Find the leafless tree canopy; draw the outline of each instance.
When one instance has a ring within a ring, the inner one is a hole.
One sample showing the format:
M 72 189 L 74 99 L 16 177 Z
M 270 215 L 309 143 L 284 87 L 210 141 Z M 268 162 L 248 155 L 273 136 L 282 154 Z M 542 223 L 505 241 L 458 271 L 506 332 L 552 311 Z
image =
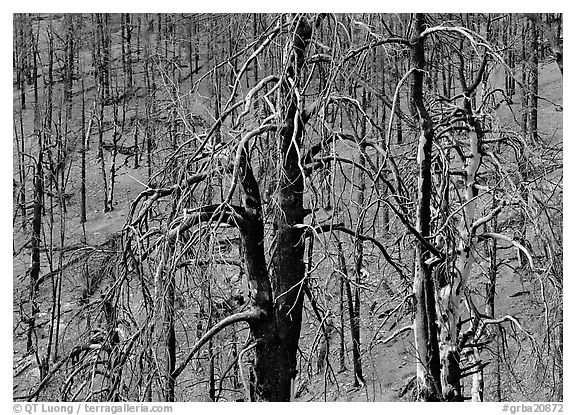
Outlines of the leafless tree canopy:
M 52 401 L 379 401 L 402 400 L 449 401 L 563 400 L 562 163 L 562 14 L 242 14 L 15 14 L 13 22 L 13 138 L 14 400 Z

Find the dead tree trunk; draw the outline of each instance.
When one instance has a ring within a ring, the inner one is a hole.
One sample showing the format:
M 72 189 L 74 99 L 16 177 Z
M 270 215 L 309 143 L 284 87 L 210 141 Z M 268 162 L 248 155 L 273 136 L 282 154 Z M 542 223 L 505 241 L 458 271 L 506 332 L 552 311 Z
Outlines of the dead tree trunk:
M 297 21 L 292 46 L 290 63 L 282 87 L 286 108 L 282 128 L 279 133 L 281 157 L 281 173 L 279 179 L 278 209 L 274 222 L 276 233 L 276 245 L 272 260 L 273 270 L 271 277 L 275 298 L 273 322 L 275 327 L 273 337 L 268 339 L 266 347 L 257 349 L 256 378 L 265 380 L 255 389 L 263 400 L 287 401 L 291 399 L 292 387 L 296 374 L 296 358 L 301 326 L 303 297 L 301 290 L 295 288 L 305 275 L 303 230 L 293 226 L 303 223 L 304 216 L 303 201 L 304 178 L 299 163 L 299 150 L 301 146 L 304 126 L 299 109 L 302 105 L 297 94 L 300 73 L 304 60 L 304 52 L 311 35 L 311 27 L 306 18 L 302 17 Z M 266 361 L 274 361 L 275 365 L 271 366 Z
M 351 317 L 352 342 L 354 377 L 354 386 L 359 386 L 365 383 L 363 378 L 361 357 L 360 322 L 360 287 L 362 274 L 364 249 L 362 239 L 356 238 L 354 246 L 355 274 L 354 298 L 353 313 Z M 364 203 L 366 184 L 363 169 L 366 163 L 363 154 L 365 150 L 365 143 L 359 142 L 360 151 L 357 157 L 357 163 L 361 167 L 358 171 L 357 191 L 356 198 L 358 223 L 356 229 L 359 234 L 363 234 Z M 361 137 L 364 138 L 366 133 L 366 121 L 364 117 L 361 123 Z M 362 105 L 366 108 L 366 91 L 363 87 L 363 94 Z
M 430 401 L 439 399 L 440 371 L 440 362 L 438 345 L 435 300 L 435 290 L 432 278 L 432 270 L 426 262 L 427 249 L 419 240 L 416 244 L 416 268 L 414 282 L 415 314 L 414 328 L 417 358 L 417 383 L 419 399 Z M 424 18 L 423 14 L 416 14 L 414 34 L 411 43 L 411 59 L 415 69 L 412 76 L 411 93 L 411 106 L 412 112 L 420 127 L 417 159 L 418 165 L 418 195 L 416 229 L 424 239 L 430 237 L 431 204 L 431 168 L 432 146 L 434 134 L 432 121 L 424 105 L 423 96 L 423 79 L 425 68 L 424 39 L 420 36 L 424 29 Z
M 84 77 L 81 81 L 82 95 L 81 124 L 81 180 L 80 187 L 81 185 L 80 198 L 80 221 L 83 225 L 84 233 L 84 242 L 85 240 L 85 229 L 84 225 L 87 220 L 86 215 L 86 144 L 90 129 L 91 129 L 91 124 L 92 116 L 89 123 L 88 130 L 88 135 L 86 132 L 85 119 L 86 121 L 85 106 L 85 90 Z
M 259 193 L 251 168 L 243 173 L 244 181 L 246 219 L 253 224 L 245 227 L 243 234 L 247 274 L 256 286 L 254 305 L 263 311 L 261 318 L 251 322 L 251 329 L 257 344 L 256 349 L 254 399 L 264 401 L 290 401 L 292 394 L 293 384 L 297 371 L 297 352 L 301 326 L 303 297 L 302 292 L 298 287 L 305 275 L 303 229 L 293 226 L 302 223 L 305 215 L 303 207 L 303 193 L 304 179 L 299 164 L 299 154 L 303 133 L 303 123 L 299 109 L 301 105 L 297 91 L 300 73 L 304 60 L 304 52 L 311 35 L 311 27 L 306 17 L 300 17 L 296 23 L 290 53 L 290 61 L 282 86 L 282 94 L 285 104 L 282 127 L 279 131 L 281 165 L 277 205 L 278 209 L 274 222 L 276 241 L 272 262 L 273 268 L 270 280 L 268 280 L 263 247 L 263 227 Z
M 175 378 L 170 375 L 174 372 L 176 365 L 176 345 L 175 322 L 175 276 L 173 270 L 168 271 L 170 272 L 166 272 L 163 282 L 165 286 L 164 288 L 165 296 L 163 299 L 164 309 L 163 324 L 166 367 L 166 381 L 164 395 L 166 401 L 170 402 L 174 402 L 175 398 Z
M 345 340 L 344 309 L 345 308 L 344 301 L 344 278 L 340 278 L 339 294 L 339 321 L 340 319 L 339 330 L 339 373 L 346 371 L 345 358 Z
M 461 216 L 458 231 L 459 236 L 456 254 L 455 269 L 447 271 L 451 274 L 442 279 L 439 296 L 439 309 L 441 376 L 441 386 L 444 399 L 451 401 L 462 401 L 460 358 L 461 354 L 460 335 L 460 323 L 462 319 L 462 303 L 474 261 L 474 234 L 477 227 L 475 220 L 478 190 L 477 185 L 477 175 L 482 163 L 482 153 L 481 148 L 484 135 L 484 127 L 476 117 L 473 110 L 471 98 L 481 81 L 486 66 L 487 58 L 485 56 L 473 82 L 469 86 L 462 75 L 461 80 L 461 85 L 463 92 L 463 113 L 471 130 L 468 135 L 468 147 L 469 155 L 462 159 L 464 174 L 464 187 L 461 198 L 463 202 Z M 481 397 L 483 387 L 479 381 L 480 377 L 475 375 L 474 380 L 477 393 L 476 398 Z M 474 362 L 480 358 L 476 351 L 472 359 Z M 461 69 L 465 62 L 461 57 Z
M 554 18 L 551 23 L 548 19 L 544 22 L 540 14 L 534 13 L 530 13 L 525 15 L 541 33 L 543 38 L 547 43 L 561 73 L 563 75 L 563 49 L 561 32 L 562 34 L 562 16 Z M 556 27 L 552 24 L 556 20 Z
M 25 151 L 25 140 L 23 124 L 22 112 L 20 109 L 19 114 L 19 120 L 20 140 L 19 138 L 18 129 L 15 123 L 14 128 L 14 134 L 16 141 L 16 147 L 18 158 L 18 172 L 19 176 L 18 191 L 18 207 L 21 213 L 21 220 L 22 230 L 26 231 L 27 227 L 26 189 L 26 174 Z
M 124 35 L 123 42 L 125 42 L 125 49 L 123 55 L 123 62 L 125 66 L 125 73 L 127 76 L 127 83 L 126 87 L 131 88 L 133 84 L 132 52 L 132 35 L 133 27 L 131 21 L 131 14 L 127 13 L 123 15 L 122 22 L 123 29 Z
M 534 21 L 530 21 L 529 24 L 530 52 L 530 56 L 528 76 L 528 115 L 527 130 L 529 142 L 536 143 L 538 139 L 538 86 L 538 77 L 539 73 L 538 64 L 538 40 L 538 29 L 537 25 Z
M 65 51 L 64 64 L 64 99 L 66 107 L 66 118 L 70 120 L 72 108 L 74 61 L 74 42 L 75 36 L 73 15 L 70 14 L 65 15 L 66 29 Z
M 293 395 L 294 380 L 297 372 L 297 353 L 302 319 L 303 289 L 299 289 L 304 282 L 305 273 L 304 258 L 304 230 L 302 225 L 306 212 L 303 207 L 304 176 L 299 164 L 304 124 L 299 91 L 300 72 L 304 62 L 304 52 L 313 30 L 305 16 L 298 16 L 294 21 L 292 38 L 286 70 L 281 81 L 278 108 L 282 108 L 280 128 L 274 124 L 264 124 L 247 134 L 239 144 L 235 174 L 243 190 L 242 207 L 234 207 L 226 203 L 232 211 L 220 210 L 220 220 L 238 227 L 242 239 L 243 253 L 251 300 L 250 309 L 225 318 L 213 326 L 194 346 L 185 360 L 172 374 L 173 379 L 180 375 L 194 354 L 218 332 L 229 325 L 239 322 L 248 322 L 254 342 L 255 358 L 250 388 L 250 399 L 258 401 L 289 401 Z M 250 161 L 249 140 L 254 137 L 275 130 L 279 141 L 280 158 L 279 183 L 276 203 L 277 211 L 273 220 L 276 238 L 272 256 L 272 272 L 269 276 L 264 246 L 264 221 L 259 182 L 255 178 Z M 265 42 L 269 42 L 281 30 L 278 26 Z M 231 200 L 233 196 L 234 186 L 226 199 Z
M 34 184 L 34 195 L 33 208 L 32 229 L 31 252 L 30 281 L 29 290 L 30 314 L 28 318 L 27 341 L 27 353 L 34 352 L 35 323 L 39 308 L 36 299 L 37 286 L 40 270 L 40 252 L 42 219 L 42 205 L 43 179 L 42 136 L 42 132 L 37 130 L 39 148 L 39 152 L 36 161 L 33 180 Z
M 106 172 L 106 168 L 104 150 L 104 143 L 103 139 L 104 131 L 104 99 L 103 92 L 100 91 L 99 96 L 99 101 L 98 130 L 98 145 L 97 160 L 99 161 L 103 184 L 103 196 L 104 212 L 109 212 L 108 199 L 108 181 Z
M 345 287 L 350 324 L 350 331 L 352 342 L 354 377 L 354 386 L 358 386 L 360 380 L 363 384 L 364 382 L 362 375 L 359 344 L 356 339 L 359 338 L 359 328 L 356 326 L 360 323 L 355 313 L 355 307 L 352 290 L 348 275 L 347 268 L 341 242 L 338 242 L 338 249 L 339 263 L 341 274 L 341 283 Z
M 118 144 L 119 138 L 123 131 L 123 125 L 119 128 L 118 109 L 118 105 L 114 102 L 113 109 L 113 119 L 112 148 L 112 154 L 109 173 L 108 187 L 106 193 L 106 211 L 114 211 L 114 196 L 116 176 L 117 172 L 116 161 L 118 153 Z M 123 114 L 125 114 L 126 107 L 124 103 Z

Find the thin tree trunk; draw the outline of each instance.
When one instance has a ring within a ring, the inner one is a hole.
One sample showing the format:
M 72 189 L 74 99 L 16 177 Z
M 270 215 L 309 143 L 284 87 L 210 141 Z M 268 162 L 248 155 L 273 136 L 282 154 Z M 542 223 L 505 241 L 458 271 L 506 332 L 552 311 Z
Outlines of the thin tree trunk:
M 84 235 L 84 241 L 86 241 L 85 228 L 84 224 L 87 222 L 86 212 L 86 152 L 87 150 L 86 145 L 91 129 L 93 117 L 93 113 L 88 123 L 88 129 L 85 125 L 86 120 L 85 107 L 85 89 L 84 78 L 83 76 L 81 81 L 82 93 L 81 134 L 81 171 L 80 214 L 80 221 L 83 225 Z
M 155 114 L 154 107 L 155 109 L 155 90 L 156 88 L 154 78 L 154 66 L 149 64 L 150 57 L 149 55 L 147 46 L 144 46 L 144 73 L 146 86 L 147 90 L 146 99 L 145 117 L 146 121 L 145 134 L 146 157 L 147 171 L 147 176 L 149 180 L 152 176 L 153 160 L 152 161 L 153 139 L 155 132 L 154 122 L 152 119 Z
M 499 262 L 497 252 L 497 239 L 491 239 L 487 241 L 488 246 L 489 266 L 489 282 L 487 286 L 485 311 L 487 315 L 493 318 L 495 317 L 495 306 L 498 268 Z M 502 400 L 501 364 L 501 349 L 499 336 L 496 336 L 495 343 L 496 348 L 495 353 L 495 400 L 499 402 Z M 492 232 L 498 232 L 498 215 L 495 215 L 491 222 Z M 492 207 L 494 210 L 497 206 L 497 199 L 493 196 L 492 203 Z
M 345 279 L 341 277 L 340 280 L 339 310 L 340 322 L 340 334 L 339 357 L 339 372 L 343 372 L 346 370 L 345 359 L 345 351 L 346 353 L 345 344 L 345 321 L 344 317 L 345 309 L 344 288 L 345 284 Z M 342 269 L 342 263 L 341 266 Z
M 64 69 L 64 98 L 66 109 L 66 119 L 71 119 L 73 84 L 74 62 L 74 42 L 75 36 L 73 16 L 72 14 L 65 14 L 66 30 L 65 48 Z
M 351 318 L 353 354 L 354 380 L 354 386 L 359 386 L 365 383 L 362 372 L 361 353 L 360 322 L 360 288 L 362 275 L 363 261 L 363 242 L 357 237 L 354 244 L 354 268 L 355 274 L 354 299 L 353 314 Z M 363 168 L 365 167 L 365 160 L 363 156 L 365 144 L 361 141 L 359 144 L 361 148 L 357 157 L 357 163 L 361 167 L 358 171 L 356 202 L 357 203 L 356 216 L 358 218 L 357 231 L 359 234 L 363 234 L 363 227 L 365 188 L 366 188 Z M 361 122 L 361 127 L 360 136 L 365 138 L 366 128 L 366 122 L 364 117 Z M 366 92 L 363 87 L 362 106 L 366 108 Z
M 539 37 L 537 24 L 533 21 L 529 21 L 530 37 L 530 57 L 528 75 L 528 127 L 527 125 L 528 140 L 533 144 L 538 141 L 538 91 L 539 87 L 538 78 L 539 73 L 538 64 L 538 45 Z
M 106 207 L 105 211 L 114 211 L 114 195 L 116 176 L 116 162 L 118 151 L 118 142 L 121 132 L 118 125 L 119 121 L 118 116 L 118 105 L 115 103 L 113 106 L 113 124 L 114 124 L 112 136 L 112 157 L 110 165 L 109 178 L 108 185 L 108 189 L 106 193 Z
M 33 27 L 34 26 L 30 25 L 30 34 L 29 34 L 32 44 L 31 48 L 32 58 L 32 72 L 34 87 L 34 103 L 38 102 L 38 43 L 38 35 L 34 36 Z
M 16 42 L 15 47 L 18 59 L 17 84 L 20 90 L 20 99 L 21 109 L 26 109 L 26 74 L 27 66 L 25 57 L 28 52 L 25 40 L 24 29 L 26 17 L 23 13 L 19 15 L 18 35 L 14 38 Z
M 359 344 L 357 339 L 359 336 L 359 330 L 357 326 L 359 321 L 356 315 L 355 305 L 350 281 L 346 265 L 345 258 L 342 248 L 341 242 L 338 242 L 339 265 L 342 273 L 341 280 L 345 287 L 348 309 L 350 324 L 350 331 L 352 342 L 354 377 L 354 386 L 359 386 L 361 382 L 364 385 L 364 381 L 362 375 Z M 359 372 L 360 378 L 358 375 Z
M 67 92 L 63 90 L 63 100 L 65 107 L 64 127 L 59 126 L 58 131 L 64 131 L 62 136 L 57 135 L 58 145 L 57 173 L 55 175 L 54 180 L 58 191 L 59 219 L 59 245 L 61 249 L 58 252 L 58 270 L 56 282 L 56 294 L 54 312 L 54 317 L 52 321 L 52 326 L 55 326 L 54 337 L 54 349 L 53 362 L 58 361 L 59 357 L 61 317 L 62 297 L 63 266 L 65 253 L 63 247 L 64 247 L 66 230 L 66 213 L 65 190 L 68 175 L 66 173 L 66 161 L 68 157 L 67 143 L 69 132 L 69 123 L 71 119 L 72 99 L 71 88 L 72 82 L 70 81 L 69 103 L 67 100 Z M 73 23 L 69 22 L 70 27 L 68 31 L 73 33 Z M 73 52 L 68 58 L 73 62 Z M 69 69 L 72 73 L 72 62 Z M 61 116 L 58 123 L 62 123 Z M 69 48 L 72 49 L 72 43 Z
M 14 132 L 16 140 L 16 146 L 18 153 L 18 157 L 19 191 L 18 189 L 19 197 L 19 206 L 21 214 L 21 220 L 22 228 L 25 232 L 27 229 L 27 225 L 26 190 L 26 178 L 25 147 L 25 143 L 22 112 L 20 109 L 19 114 L 19 118 L 20 140 L 17 127 L 14 124 Z
M 98 149 L 97 158 L 99 161 L 103 184 L 103 191 L 104 193 L 103 198 L 104 212 L 109 212 L 108 201 L 108 187 L 106 169 L 105 162 L 103 136 L 104 114 L 104 110 L 103 93 L 100 93 L 99 106 L 100 107 L 98 119 Z
M 390 213 L 388 205 L 382 203 L 382 238 L 386 238 L 390 230 Z M 387 151 L 391 151 L 387 142 L 385 129 L 386 123 L 386 105 L 382 104 L 381 107 L 380 125 L 382 126 L 381 141 L 381 147 Z M 385 70 L 381 70 L 381 93 L 384 97 L 386 94 L 386 81 Z M 388 195 L 388 189 L 386 185 L 383 181 L 380 181 L 380 197 L 385 199 Z M 384 156 L 382 156 L 382 162 L 384 162 Z M 374 66 L 378 63 L 374 62 Z M 399 128 L 401 131 L 401 124 Z
M 34 181 L 34 195 L 33 208 L 32 229 L 31 252 L 30 282 L 29 287 L 30 314 L 28 318 L 27 341 L 27 353 L 31 353 L 34 351 L 35 337 L 35 327 L 36 317 L 39 311 L 39 308 L 36 297 L 37 291 L 37 283 L 39 278 L 40 268 L 40 253 L 42 218 L 42 213 L 43 175 L 43 157 L 42 132 L 38 130 L 37 133 L 39 150 L 35 165 L 33 183 Z
M 125 53 L 125 64 L 127 72 L 127 87 L 131 88 L 133 84 L 133 77 L 132 54 L 132 33 L 133 29 L 131 21 L 131 14 L 127 12 L 124 16 L 125 21 L 124 23 L 125 27 L 124 31 L 125 35 L 125 46 L 126 44 Z
M 174 308 L 175 302 L 175 277 L 174 272 L 167 272 L 165 276 L 165 296 L 163 300 L 164 302 L 164 321 L 166 360 L 166 369 L 167 377 L 165 389 L 165 400 L 168 402 L 175 402 L 175 380 L 171 374 L 173 373 L 176 366 L 176 337 L 174 324 L 175 316 L 175 312 Z
M 107 100 L 110 95 L 110 51 L 109 20 L 109 14 L 96 14 L 98 33 L 99 52 L 100 50 L 99 69 L 98 73 L 100 80 L 101 92 L 104 100 Z
M 54 82 L 53 78 L 54 56 L 53 29 L 53 24 L 51 16 L 49 23 L 48 40 L 48 48 L 49 58 L 48 63 L 47 98 L 46 96 L 47 110 L 45 124 L 48 128 L 52 128 L 53 104 L 53 88 Z
M 140 124 L 139 115 L 139 105 L 137 102 L 136 104 L 134 120 L 134 133 L 133 137 L 134 145 L 134 170 L 139 168 L 140 155 L 139 134 L 139 128 Z

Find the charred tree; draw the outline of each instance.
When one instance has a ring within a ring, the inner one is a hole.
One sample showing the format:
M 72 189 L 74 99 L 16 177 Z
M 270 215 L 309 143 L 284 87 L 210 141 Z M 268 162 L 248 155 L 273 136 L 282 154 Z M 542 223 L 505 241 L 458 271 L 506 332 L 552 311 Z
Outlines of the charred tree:
M 305 277 L 303 230 L 294 226 L 302 223 L 305 216 L 303 205 L 304 175 L 300 167 L 299 155 L 302 142 L 304 125 L 301 112 L 302 104 L 297 93 L 306 46 L 311 37 L 312 28 L 306 17 L 301 16 L 296 22 L 292 42 L 289 65 L 281 87 L 286 107 L 281 128 L 278 135 L 280 142 L 281 160 L 281 174 L 279 179 L 278 208 L 274 222 L 276 238 L 275 250 L 272 260 L 273 268 L 271 279 L 275 301 L 270 315 L 258 328 L 253 327 L 254 332 L 259 331 L 262 337 L 255 336 L 257 343 L 255 373 L 259 384 L 256 385 L 256 399 L 270 401 L 290 401 L 293 383 L 296 375 L 296 358 L 301 326 L 303 297 L 301 291 L 293 288 Z M 270 328 L 263 332 L 261 328 Z
M 414 282 L 415 314 L 414 329 L 417 357 L 417 383 L 419 399 L 430 401 L 440 400 L 440 361 L 438 345 L 438 332 L 436 312 L 436 297 L 431 267 L 426 263 L 427 247 L 419 240 L 416 244 L 416 268 Z M 412 75 L 411 92 L 411 108 L 413 117 L 417 120 L 420 129 L 419 134 L 417 161 L 418 165 L 418 197 L 416 219 L 416 229 L 423 238 L 430 238 L 431 206 L 431 195 L 432 191 L 431 170 L 432 148 L 434 136 L 434 130 L 431 118 L 424 104 L 423 80 L 426 67 L 423 32 L 425 28 L 425 19 L 423 14 L 417 14 L 415 20 L 414 33 L 411 40 L 411 60 L 415 69 Z

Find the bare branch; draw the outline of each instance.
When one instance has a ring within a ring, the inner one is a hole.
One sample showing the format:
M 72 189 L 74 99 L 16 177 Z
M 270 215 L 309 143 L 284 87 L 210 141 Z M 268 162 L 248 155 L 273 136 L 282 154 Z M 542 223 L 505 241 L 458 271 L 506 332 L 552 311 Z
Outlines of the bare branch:
M 244 136 L 238 145 L 235 157 L 233 175 L 232 179 L 232 183 L 229 190 L 224 203 L 229 203 L 231 200 L 237 185 L 240 171 L 243 166 L 241 166 L 241 160 L 242 154 L 246 151 L 245 146 L 249 141 L 251 139 L 263 133 L 268 131 L 272 131 L 276 130 L 276 126 L 269 124 L 264 124 L 254 129 Z
M 413 325 L 410 325 L 403 327 L 394 332 L 393 334 L 384 339 L 378 341 L 377 344 L 381 344 L 384 345 L 391 341 L 403 333 L 408 331 L 413 330 Z
M 470 234 L 474 234 L 477 228 L 488 222 L 498 215 L 501 211 L 503 207 L 502 205 L 501 205 L 494 209 L 487 215 L 478 219 L 472 224 Z
M 410 233 L 412 233 L 430 252 L 441 260 L 444 260 L 445 257 L 444 254 L 439 251 L 436 247 L 423 237 L 421 233 L 416 230 L 413 225 L 409 223 L 409 222 L 403 214 L 399 212 L 397 208 L 386 200 L 383 202 L 393 210 L 393 211 L 399 218 L 406 227 Z
M 392 127 L 395 113 L 395 109 L 397 104 L 401 86 L 416 69 L 417 68 L 411 68 L 400 80 L 396 86 L 396 87 L 392 102 L 392 106 L 389 123 L 388 128 L 386 146 L 385 150 L 386 150 L 385 160 L 387 159 L 388 154 L 388 150 L 390 146 L 392 131 Z
M 200 349 L 206 343 L 223 329 L 233 324 L 240 322 L 249 322 L 258 318 L 262 315 L 262 311 L 258 309 L 251 309 L 246 311 L 234 314 L 225 318 L 216 324 L 201 337 L 192 348 L 183 362 L 172 372 L 171 376 L 174 380 L 179 376 L 186 367 L 192 358 Z
M 178 235 L 187 230 L 192 226 L 198 223 L 210 221 L 218 212 L 222 217 L 222 221 L 232 226 L 239 226 L 242 222 L 242 215 L 245 209 L 239 206 L 227 205 L 212 205 L 208 206 L 204 206 L 197 210 L 186 213 L 184 220 L 176 227 L 168 232 L 167 239 L 171 244 Z
M 208 177 L 208 173 L 198 173 L 189 177 L 181 183 L 170 186 L 172 187 L 152 189 L 148 189 L 140 193 L 137 197 L 131 204 L 130 209 L 129 218 L 133 217 L 137 206 L 140 201 L 141 200 L 146 197 L 151 197 L 139 213 L 137 218 L 130 223 L 130 226 L 133 226 L 141 220 L 149 210 L 154 202 L 163 197 L 169 196 L 178 190 L 184 189 L 193 185 L 201 182 Z
M 383 255 L 388 263 L 397 271 L 402 280 L 406 280 L 407 278 L 402 270 L 391 257 L 387 252 L 385 247 L 376 239 L 370 236 L 361 234 L 346 227 L 342 224 L 330 224 L 328 225 L 322 225 L 315 228 L 309 227 L 312 228 L 311 233 L 316 234 L 326 232 L 340 231 L 355 237 L 362 241 L 367 241 L 371 242 L 376 245 Z M 302 224 L 300 225 L 295 225 L 295 227 L 302 228 L 310 226 Z
M 526 256 L 529 262 L 531 269 L 533 270 L 535 269 L 533 260 L 527 248 L 525 247 L 519 242 L 508 236 L 502 234 L 490 232 L 486 232 L 479 235 L 478 234 L 478 238 L 491 238 L 506 241 L 512 244 L 522 251 Z

